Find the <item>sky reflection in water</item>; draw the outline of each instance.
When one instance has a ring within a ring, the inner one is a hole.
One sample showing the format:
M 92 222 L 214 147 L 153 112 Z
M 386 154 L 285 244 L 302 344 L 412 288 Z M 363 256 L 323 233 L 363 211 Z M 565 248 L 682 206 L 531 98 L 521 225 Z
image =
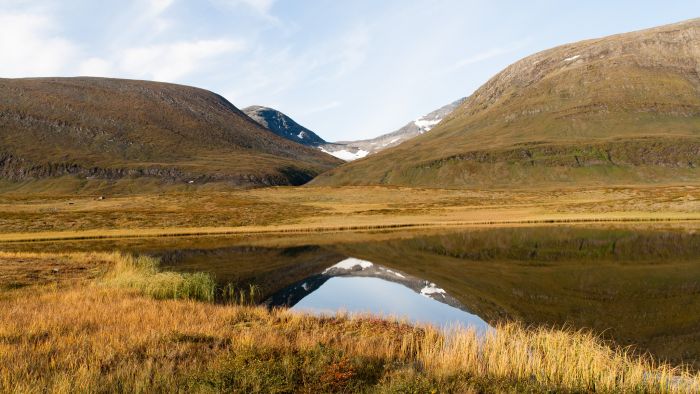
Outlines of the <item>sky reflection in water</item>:
M 442 327 L 450 327 L 458 324 L 467 327 L 474 327 L 477 331 L 482 332 L 489 328 L 488 324 L 477 316 L 417 293 L 403 285 L 377 278 L 365 277 L 332 277 L 315 291 L 303 298 L 300 302 L 293 306 L 293 310 L 323 314 L 333 314 L 339 311 L 346 311 L 352 313 L 359 313 L 368 312 L 375 314 L 405 318 L 412 322 L 419 323 L 429 323 Z

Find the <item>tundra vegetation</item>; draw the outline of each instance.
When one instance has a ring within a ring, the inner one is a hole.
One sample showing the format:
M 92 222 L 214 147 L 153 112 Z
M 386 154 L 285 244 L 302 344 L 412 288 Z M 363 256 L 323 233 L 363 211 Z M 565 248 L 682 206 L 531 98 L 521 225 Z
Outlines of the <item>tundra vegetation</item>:
M 632 355 L 628 350 L 614 347 L 589 332 L 547 328 L 530 328 L 515 324 L 500 325 L 482 337 L 472 330 L 457 327 L 446 331 L 423 325 L 410 325 L 405 321 L 339 314 L 319 317 L 250 305 L 245 297 L 227 302 L 210 302 L 217 291 L 215 282 L 205 274 L 186 274 L 162 271 L 154 258 L 116 253 L 0 253 L 0 392 L 69 392 L 80 391 L 103 392 L 222 391 L 245 392 L 534 392 L 551 390 L 565 392 L 697 392 L 700 388 L 700 374 L 656 362 L 649 357 Z
M 311 232 L 360 229 L 423 228 L 463 227 L 476 225 L 635 221 L 696 221 L 700 219 L 700 189 L 696 183 L 644 186 L 501 189 L 433 189 L 383 186 L 327 187 L 283 187 L 243 190 L 214 185 L 204 186 L 170 186 L 138 180 L 113 182 L 83 181 L 72 177 L 52 180 L 31 181 L 24 184 L 0 182 L 0 241 L 179 235 L 238 233 Z

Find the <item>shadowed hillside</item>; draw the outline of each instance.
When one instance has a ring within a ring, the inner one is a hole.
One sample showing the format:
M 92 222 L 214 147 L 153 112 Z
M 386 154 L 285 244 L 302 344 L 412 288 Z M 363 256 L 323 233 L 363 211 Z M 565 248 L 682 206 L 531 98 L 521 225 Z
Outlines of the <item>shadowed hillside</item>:
M 429 133 L 371 157 L 337 168 L 316 179 L 314 183 L 321 185 L 361 184 L 386 184 L 459 187 L 466 186 L 524 186 L 575 182 L 579 184 L 682 182 L 699 182 L 700 131 L 700 19 L 663 27 L 560 46 L 525 58 L 508 67 L 486 83 Z
M 16 181 L 71 175 L 87 179 L 156 178 L 175 183 L 197 183 L 224 181 L 236 186 L 278 185 L 303 184 L 319 173 L 336 165 L 339 161 L 318 151 L 290 142 L 271 133 L 254 122 L 224 98 L 206 90 L 171 84 L 141 81 L 94 78 L 41 78 L 37 79 L 0 79 L 0 177 Z

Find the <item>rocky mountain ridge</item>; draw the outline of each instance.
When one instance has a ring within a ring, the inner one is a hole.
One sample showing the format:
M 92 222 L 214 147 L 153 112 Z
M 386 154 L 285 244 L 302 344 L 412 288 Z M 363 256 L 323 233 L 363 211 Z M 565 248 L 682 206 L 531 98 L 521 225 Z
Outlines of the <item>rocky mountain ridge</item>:
M 330 144 L 321 145 L 320 147 L 323 151 L 346 161 L 352 161 L 381 151 L 398 145 L 406 141 L 429 131 L 438 124 L 449 114 L 466 100 L 466 98 L 462 98 L 429 113 L 414 120 L 397 130 L 371 139 L 352 141 L 343 141 Z
M 248 107 L 242 110 L 251 118 L 262 126 L 274 133 L 289 140 L 305 145 L 318 148 L 323 152 L 345 161 L 352 161 L 398 145 L 406 141 L 429 131 L 439 123 L 467 98 L 462 98 L 420 117 L 397 130 L 371 139 L 352 141 L 327 142 L 310 130 L 300 125 L 287 115 L 277 110 L 267 107 L 257 105 Z
M 309 146 L 316 147 L 327 142 L 310 130 L 300 125 L 288 116 L 281 112 L 271 108 L 256 105 L 244 108 L 243 112 L 262 126 L 283 138 Z

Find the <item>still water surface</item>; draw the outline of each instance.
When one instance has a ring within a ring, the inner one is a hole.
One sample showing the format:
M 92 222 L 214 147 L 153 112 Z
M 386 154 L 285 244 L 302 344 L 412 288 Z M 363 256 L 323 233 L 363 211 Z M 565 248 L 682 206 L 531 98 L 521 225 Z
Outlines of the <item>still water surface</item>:
M 295 310 L 326 314 L 332 314 L 340 310 L 352 313 L 362 313 L 369 312 L 391 317 L 406 318 L 410 321 L 418 323 L 431 323 L 445 327 L 457 325 L 476 327 L 481 332 L 488 327 L 486 322 L 477 316 L 455 307 L 440 302 L 416 293 L 405 286 L 381 279 L 357 277 L 348 278 L 336 277 L 330 279 L 319 288 L 291 308 Z
M 355 240 L 336 235 L 291 238 L 277 241 L 254 239 L 186 239 L 133 241 L 118 243 L 83 243 L 75 247 L 85 249 L 117 249 L 160 256 L 164 269 L 209 272 L 221 283 L 234 283 L 240 286 L 255 284 L 260 290 L 260 302 L 273 306 L 283 306 L 314 313 L 371 312 L 441 325 L 472 325 L 481 330 L 502 321 L 519 321 L 525 324 L 589 329 L 622 346 L 632 345 L 636 349 L 675 363 L 689 363 L 700 369 L 700 235 L 699 228 L 608 228 L 552 227 L 463 230 L 450 232 L 378 234 Z M 41 245 L 42 250 L 50 249 L 51 245 Z

